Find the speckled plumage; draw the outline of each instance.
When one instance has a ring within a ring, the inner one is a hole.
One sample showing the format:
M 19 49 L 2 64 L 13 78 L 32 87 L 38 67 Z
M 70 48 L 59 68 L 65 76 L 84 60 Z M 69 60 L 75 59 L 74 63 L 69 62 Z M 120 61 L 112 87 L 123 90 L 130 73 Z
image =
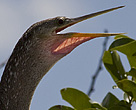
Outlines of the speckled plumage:
M 34 24 L 25 32 L 16 45 L 7 63 L 1 79 L 0 86 L 0 110 L 29 110 L 32 97 L 36 88 L 38 84 L 42 78 L 57 61 L 72 51 L 75 47 L 84 42 L 96 37 L 104 36 L 119 35 L 114 33 L 104 34 L 90 34 L 74 33 L 58 34 L 56 33 L 72 25 L 89 18 L 120 8 L 124 7 L 123 6 L 119 6 L 121 7 L 118 7 L 99 12 L 91 14 L 76 18 L 71 19 L 64 17 L 58 17 L 50 19 L 45 20 Z M 80 35 L 80 37 L 78 38 L 71 37 L 76 35 Z M 62 43 L 61 48 L 60 48 L 56 48 Z M 60 50 L 58 49 L 61 49 L 61 52 L 56 52 Z M 84 36 L 84 35 L 88 36 L 88 38 Z M 56 49 L 54 52 L 52 50 Z M 68 45 L 65 44 L 68 43 Z
M 38 23 L 36 24 L 35 24 L 26 31 L 19 41 L 14 49 L 12 54 L 8 61 L 8 62 L 3 73 L 3 74 L 0 85 L 0 110 L 27 110 L 29 107 L 31 99 L 33 95 L 35 89 L 37 85 L 41 79 L 53 65 L 57 60 L 54 56 L 50 53 L 49 48 L 51 48 L 51 43 L 55 42 L 56 38 L 54 39 L 48 38 L 47 40 L 46 33 L 44 37 L 42 35 L 38 28 L 40 28 L 42 24 Z M 47 21 L 41 22 L 43 23 L 48 22 L 48 19 Z M 47 25 L 45 28 L 48 27 Z M 51 59 L 55 58 L 54 59 L 54 60 Z M 39 36 L 41 35 L 42 37 Z M 38 38 L 37 36 L 38 34 Z

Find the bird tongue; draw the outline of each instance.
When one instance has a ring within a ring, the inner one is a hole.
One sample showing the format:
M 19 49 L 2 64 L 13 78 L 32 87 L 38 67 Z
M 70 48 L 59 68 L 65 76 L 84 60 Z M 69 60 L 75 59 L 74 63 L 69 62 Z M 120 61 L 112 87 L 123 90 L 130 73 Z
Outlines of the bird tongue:
M 64 41 L 57 46 L 57 48 L 53 49 L 52 53 L 59 54 L 68 54 L 69 53 L 75 48 L 79 45 L 91 39 L 93 39 L 93 37 L 89 38 L 91 37 L 73 37 L 71 38 L 65 39 Z

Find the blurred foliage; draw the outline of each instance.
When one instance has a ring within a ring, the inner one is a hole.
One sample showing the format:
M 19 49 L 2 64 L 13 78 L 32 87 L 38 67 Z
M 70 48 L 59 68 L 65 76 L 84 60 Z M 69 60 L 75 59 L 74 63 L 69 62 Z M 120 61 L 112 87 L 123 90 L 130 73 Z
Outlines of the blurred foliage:
M 131 110 L 131 105 L 132 107 L 133 102 L 136 102 L 136 40 L 132 39 L 127 36 L 123 35 L 119 35 L 115 37 L 115 41 L 111 44 L 108 50 L 106 51 L 105 52 L 103 56 L 103 62 L 105 67 L 109 73 L 116 84 L 117 87 L 121 89 L 124 93 L 124 100 L 119 100 L 116 96 L 109 92 L 105 97 L 102 102 L 101 104 L 94 102 L 84 93 L 76 89 L 72 88 L 66 88 L 61 90 L 61 94 L 63 99 L 68 102 L 71 106 L 72 107 L 69 107 L 61 105 L 57 105 L 50 108 L 49 110 Z M 131 68 L 129 71 L 125 71 L 122 62 L 118 53 L 119 52 L 120 52 L 127 56 L 126 58 L 127 58 Z M 129 79 L 128 77 L 129 75 Z

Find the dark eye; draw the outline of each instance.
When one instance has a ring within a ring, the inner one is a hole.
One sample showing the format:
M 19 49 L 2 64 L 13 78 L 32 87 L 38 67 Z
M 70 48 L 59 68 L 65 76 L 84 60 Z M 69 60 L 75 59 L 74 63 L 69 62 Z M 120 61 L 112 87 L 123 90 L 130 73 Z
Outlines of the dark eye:
M 59 25 L 64 24 L 64 19 L 59 19 L 58 22 L 58 24 L 61 24 Z

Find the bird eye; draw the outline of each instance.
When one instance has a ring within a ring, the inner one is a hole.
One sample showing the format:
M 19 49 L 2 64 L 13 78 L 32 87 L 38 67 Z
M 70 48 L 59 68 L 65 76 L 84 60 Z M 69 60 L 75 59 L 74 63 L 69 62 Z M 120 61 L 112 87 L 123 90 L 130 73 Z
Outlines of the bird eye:
M 59 25 L 64 24 L 64 19 L 60 18 L 58 21 L 58 24 L 61 24 Z

